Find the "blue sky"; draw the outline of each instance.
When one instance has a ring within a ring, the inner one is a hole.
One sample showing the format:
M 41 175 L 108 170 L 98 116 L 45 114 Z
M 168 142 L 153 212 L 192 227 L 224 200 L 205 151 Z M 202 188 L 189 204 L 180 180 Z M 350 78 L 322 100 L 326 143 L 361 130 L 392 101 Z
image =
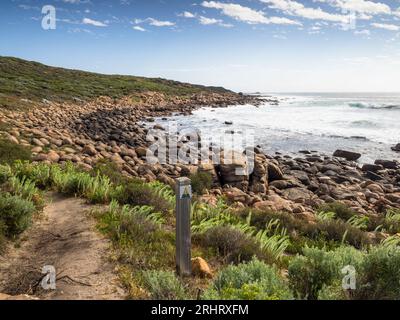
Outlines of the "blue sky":
M 307 91 L 400 91 L 400 1 L 334 0 L 227 0 L 212 1 L 180 0 L 117 0 L 113 1 L 95 0 L 2 0 L 0 4 L 0 55 L 21 57 L 51 65 L 112 74 L 127 74 L 167 78 L 194 83 L 223 86 L 238 91 L 286 92 Z M 45 4 L 56 7 L 56 30 L 43 30 L 42 25 L 42 8 Z

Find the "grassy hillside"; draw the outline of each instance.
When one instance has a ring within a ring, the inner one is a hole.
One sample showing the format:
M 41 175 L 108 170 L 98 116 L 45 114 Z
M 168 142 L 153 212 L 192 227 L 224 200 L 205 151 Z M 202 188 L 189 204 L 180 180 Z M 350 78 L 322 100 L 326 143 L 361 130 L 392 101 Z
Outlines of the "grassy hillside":
M 45 99 L 59 102 L 79 99 L 87 101 L 102 95 L 118 98 L 123 96 L 145 91 L 155 91 L 173 95 L 186 95 L 196 93 L 201 91 L 216 92 L 228 92 L 224 89 L 215 87 L 206 87 L 157 78 L 158 79 L 131 76 L 111 75 L 106 75 L 67 69 L 51 67 L 36 62 L 32 62 L 10 57 L 0 57 L 0 107 L 12 109 L 18 107 L 23 107 L 29 103 L 20 100 L 27 99 L 34 101 L 39 102 Z

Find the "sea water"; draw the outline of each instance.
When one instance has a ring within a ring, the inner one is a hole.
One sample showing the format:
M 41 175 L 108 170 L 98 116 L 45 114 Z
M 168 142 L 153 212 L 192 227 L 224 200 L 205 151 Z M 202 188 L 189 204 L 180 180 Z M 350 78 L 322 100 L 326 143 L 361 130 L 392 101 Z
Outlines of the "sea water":
M 239 132 L 253 132 L 255 145 L 259 145 L 268 153 L 280 152 L 284 154 L 296 154 L 301 150 L 314 150 L 331 156 L 336 149 L 344 149 L 361 153 L 363 156 L 360 161 L 365 163 L 372 162 L 376 159 L 395 159 L 400 160 L 400 154 L 392 151 L 391 147 L 400 142 L 400 93 L 265 93 L 263 97 L 276 97 L 279 101 L 278 105 L 267 103 L 257 107 L 249 105 L 233 106 L 226 108 L 217 108 L 207 107 L 196 110 L 189 116 L 176 116 L 164 121 L 156 119 L 162 125 L 166 125 L 167 120 L 174 123 L 181 129 L 198 129 L 204 139 L 213 141 L 217 144 L 221 141 L 220 137 L 230 131 Z M 232 121 L 232 125 L 225 124 Z

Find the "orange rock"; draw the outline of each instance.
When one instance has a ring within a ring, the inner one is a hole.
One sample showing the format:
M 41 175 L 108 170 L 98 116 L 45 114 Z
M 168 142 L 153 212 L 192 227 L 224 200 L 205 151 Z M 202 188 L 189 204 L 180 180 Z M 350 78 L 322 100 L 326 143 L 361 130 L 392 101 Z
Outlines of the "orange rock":
M 208 264 L 204 259 L 200 257 L 197 257 L 192 259 L 192 274 L 203 278 L 208 277 L 208 278 L 212 278 L 213 275 L 211 270 Z

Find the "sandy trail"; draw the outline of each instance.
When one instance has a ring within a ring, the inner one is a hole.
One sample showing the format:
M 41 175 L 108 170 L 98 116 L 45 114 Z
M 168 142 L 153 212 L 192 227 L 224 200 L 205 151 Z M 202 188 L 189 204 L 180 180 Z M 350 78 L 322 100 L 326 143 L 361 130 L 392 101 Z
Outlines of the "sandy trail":
M 39 220 L 28 230 L 24 234 L 19 248 L 10 247 L 4 255 L 0 257 L 0 292 L 12 295 L 28 294 L 43 299 L 68 300 L 106 300 L 124 299 L 126 294 L 119 284 L 114 265 L 109 261 L 111 242 L 96 231 L 94 219 L 87 214 L 90 207 L 82 199 L 68 198 L 55 194 L 51 194 L 49 204 L 45 209 L 43 214 L 44 218 Z M 49 265 L 55 267 L 57 278 L 55 290 L 44 290 L 39 283 L 43 277 L 42 268 Z

